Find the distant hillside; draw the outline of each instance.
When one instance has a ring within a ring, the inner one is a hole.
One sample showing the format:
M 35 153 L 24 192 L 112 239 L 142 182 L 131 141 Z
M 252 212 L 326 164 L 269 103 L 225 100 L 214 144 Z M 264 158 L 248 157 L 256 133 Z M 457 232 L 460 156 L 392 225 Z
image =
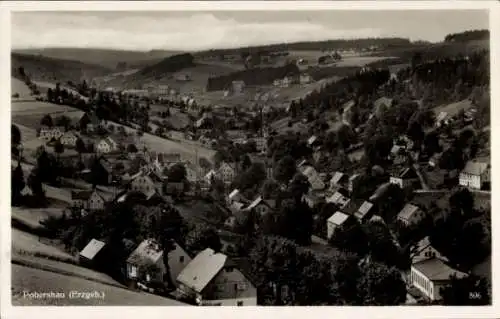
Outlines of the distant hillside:
M 445 42 L 426 45 L 416 45 L 411 47 L 401 48 L 396 48 L 371 54 L 374 56 L 387 56 L 396 57 L 409 62 L 415 53 L 420 53 L 427 60 L 431 60 L 451 56 L 455 56 L 460 54 L 464 55 L 468 55 L 478 51 L 489 50 L 489 40 L 475 40 L 471 41 Z
M 490 34 L 489 30 L 484 29 L 482 30 L 470 30 L 458 33 L 450 34 L 447 35 L 444 40 L 446 42 L 462 42 L 478 40 L 489 40 L 490 36 Z
M 306 51 L 352 49 L 361 49 L 373 46 L 383 48 L 406 47 L 413 45 L 410 40 L 405 38 L 366 38 L 364 39 L 352 39 L 348 40 L 344 39 L 330 40 L 322 41 L 306 42 L 286 43 L 238 48 L 232 49 L 218 49 L 198 52 L 194 54 L 196 58 L 210 57 L 224 55 L 240 55 L 244 56 L 250 53 L 261 52 L 271 52 L 293 50 Z
M 56 81 L 63 83 L 69 81 L 78 82 L 82 79 L 89 79 L 111 73 L 113 70 L 97 65 L 84 63 L 77 61 L 51 58 L 43 56 L 30 55 L 26 54 L 12 53 L 11 56 L 11 67 L 12 75 L 15 77 L 20 67 L 24 68 L 24 72 L 33 80 L 52 82 Z
M 195 66 L 194 59 L 192 55 L 188 53 L 174 55 L 166 58 L 165 58 L 158 62 L 147 66 L 142 68 L 136 72 L 126 77 L 126 80 L 135 82 L 143 80 L 157 80 L 162 78 L 169 74 L 177 72 L 187 68 Z
M 138 68 L 144 67 L 150 64 L 156 63 L 169 56 L 181 53 L 177 51 L 154 50 L 150 51 L 138 51 L 116 50 L 109 49 L 77 48 L 46 48 L 44 49 L 34 49 L 12 50 L 16 53 L 36 55 L 40 54 L 41 55 L 52 58 L 79 61 L 85 63 L 99 65 L 113 70 L 117 69 L 117 66 L 120 66 L 119 70 Z

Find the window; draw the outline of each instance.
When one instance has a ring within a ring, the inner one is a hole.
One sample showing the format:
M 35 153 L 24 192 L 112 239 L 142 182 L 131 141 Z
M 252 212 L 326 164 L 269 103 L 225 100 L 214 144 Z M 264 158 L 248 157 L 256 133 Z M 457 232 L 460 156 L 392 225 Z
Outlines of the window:
M 179 260 L 182 264 L 184 261 L 184 256 L 180 256 L 179 259 Z
M 240 291 L 248 289 L 247 288 L 247 284 L 244 282 L 239 282 L 241 283 L 237 283 L 236 286 L 237 290 L 241 290 Z
M 243 306 L 243 301 L 238 301 L 237 304 L 237 306 Z

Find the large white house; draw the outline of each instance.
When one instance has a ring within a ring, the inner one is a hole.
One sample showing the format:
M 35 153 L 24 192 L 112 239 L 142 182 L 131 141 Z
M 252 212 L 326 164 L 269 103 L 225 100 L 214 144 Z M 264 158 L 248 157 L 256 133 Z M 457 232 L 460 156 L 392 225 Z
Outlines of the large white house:
M 445 262 L 438 258 L 431 258 L 416 263 L 411 266 L 410 280 L 411 284 L 421 292 L 428 298 L 433 301 L 441 299 L 441 288 L 445 287 L 450 281 L 451 276 L 455 276 L 458 278 L 462 278 L 467 276 L 467 274 L 454 269 L 447 265 Z
M 491 176 L 491 168 L 489 163 L 476 161 L 472 160 L 467 163 L 465 167 L 462 171 L 459 176 L 459 184 L 462 186 L 471 188 L 476 189 L 481 189 L 484 183 L 490 182 Z

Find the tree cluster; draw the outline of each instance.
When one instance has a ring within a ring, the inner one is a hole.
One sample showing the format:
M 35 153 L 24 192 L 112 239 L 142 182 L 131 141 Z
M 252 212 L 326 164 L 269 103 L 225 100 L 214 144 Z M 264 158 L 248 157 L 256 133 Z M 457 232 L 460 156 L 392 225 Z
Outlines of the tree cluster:
M 234 72 L 229 74 L 216 77 L 212 77 L 208 79 L 206 87 L 207 91 L 214 91 L 226 89 L 231 86 L 233 81 L 243 81 L 247 85 L 265 85 L 272 84 L 274 80 L 283 78 L 289 75 L 298 75 L 300 72 L 298 68 L 295 64 L 288 64 L 284 66 L 278 67 L 255 68 Z
M 290 241 L 277 236 L 263 236 L 258 239 L 250 253 L 252 268 L 259 294 L 258 304 L 271 305 L 385 305 L 397 305 L 403 303 L 406 298 L 406 292 L 405 285 L 396 269 L 377 263 L 359 266 L 356 258 L 348 254 L 340 253 L 326 255 L 312 250 L 301 248 Z

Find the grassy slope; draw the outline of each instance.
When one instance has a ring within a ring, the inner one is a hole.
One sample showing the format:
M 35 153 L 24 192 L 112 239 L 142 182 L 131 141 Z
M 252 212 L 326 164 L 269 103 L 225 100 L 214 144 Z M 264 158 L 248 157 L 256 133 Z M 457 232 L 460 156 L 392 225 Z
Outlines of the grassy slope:
M 68 81 L 79 82 L 82 78 L 86 78 L 90 79 L 97 76 L 101 76 L 112 72 L 110 69 L 97 65 L 79 62 L 79 61 L 56 59 L 43 56 L 30 55 L 26 54 L 12 53 L 11 56 L 11 66 L 12 70 L 16 70 L 20 67 L 25 68 L 25 73 L 29 75 L 32 80 L 66 83 Z
M 137 292 L 80 278 L 59 274 L 53 272 L 31 268 L 19 265 L 12 265 L 12 301 L 13 305 L 18 306 L 37 305 L 41 306 L 70 305 L 74 306 L 81 305 L 112 306 L 170 306 L 183 305 L 182 303 L 169 299 L 150 294 Z M 32 299 L 23 297 L 23 291 L 34 292 L 64 292 L 67 298 L 59 299 L 54 298 Z M 93 298 L 89 299 L 72 299 L 68 298 L 68 293 L 73 290 L 84 292 L 95 292 L 104 293 L 104 298 L 100 299 Z
M 49 48 L 45 49 L 35 49 L 17 50 L 14 52 L 35 55 L 40 54 L 47 57 L 57 59 L 64 59 L 78 61 L 89 64 L 99 65 L 114 70 L 119 62 L 126 62 L 129 67 L 142 67 L 157 62 L 166 57 L 178 53 L 174 51 L 161 51 L 163 50 L 145 52 L 137 51 L 103 49 L 81 48 Z

